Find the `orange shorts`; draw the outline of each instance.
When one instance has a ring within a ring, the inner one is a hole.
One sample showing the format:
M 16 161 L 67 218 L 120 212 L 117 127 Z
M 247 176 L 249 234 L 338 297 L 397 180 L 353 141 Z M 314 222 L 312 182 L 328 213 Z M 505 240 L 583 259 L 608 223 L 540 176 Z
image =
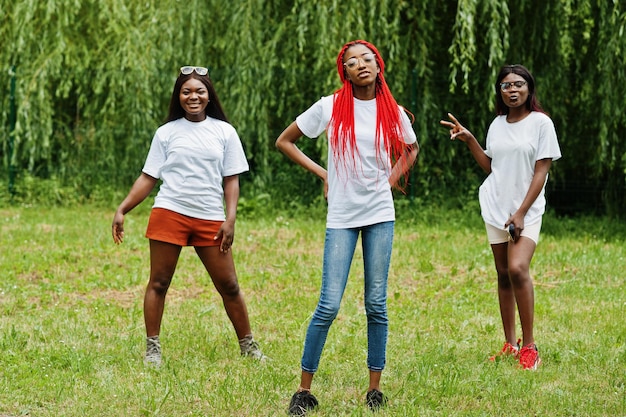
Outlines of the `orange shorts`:
M 167 209 L 159 208 L 153 208 L 150 215 L 146 233 L 146 237 L 152 240 L 156 240 L 181 246 L 219 246 L 222 239 L 214 240 L 215 236 L 224 222 L 199 219 L 183 215 Z

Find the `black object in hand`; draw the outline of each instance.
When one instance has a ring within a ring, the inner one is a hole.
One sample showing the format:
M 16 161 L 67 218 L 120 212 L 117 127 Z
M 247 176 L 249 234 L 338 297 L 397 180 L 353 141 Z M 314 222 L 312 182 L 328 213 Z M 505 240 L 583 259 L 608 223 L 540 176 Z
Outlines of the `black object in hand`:
M 509 234 L 514 241 L 515 237 L 515 226 L 512 222 L 510 225 L 509 223 L 508 230 Z

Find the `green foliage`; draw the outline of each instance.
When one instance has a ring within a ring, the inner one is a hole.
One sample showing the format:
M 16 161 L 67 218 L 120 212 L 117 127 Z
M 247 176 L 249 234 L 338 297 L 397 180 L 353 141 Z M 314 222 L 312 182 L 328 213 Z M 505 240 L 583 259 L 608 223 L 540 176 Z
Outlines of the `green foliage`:
M 408 194 L 410 199 L 455 198 L 471 194 L 484 177 L 465 148 L 449 141 L 438 121 L 451 111 L 481 139 L 493 116 L 493 81 L 498 68 L 505 63 L 524 63 L 537 77 L 539 98 L 556 123 L 564 158 L 554 165 L 549 186 L 556 206 L 563 212 L 592 208 L 596 197 L 602 200 L 598 211 L 617 216 L 626 202 L 626 143 L 619 137 L 626 124 L 625 97 L 626 89 L 626 10 L 623 2 L 594 0 L 539 1 L 463 0 L 448 3 L 420 0 L 336 1 L 201 1 L 47 0 L 1 1 L 0 49 L 0 154 L 4 173 L 12 169 L 20 176 L 52 180 L 62 189 L 67 187 L 89 201 L 94 189 L 128 189 L 142 167 L 154 131 L 164 119 L 177 69 L 184 64 L 207 65 L 227 114 L 243 140 L 252 171 L 241 179 L 246 196 L 266 195 L 304 205 L 315 204 L 320 195 L 314 179 L 274 149 L 274 141 L 281 131 L 314 101 L 339 87 L 335 66 L 336 53 L 346 41 L 363 37 L 378 46 L 387 64 L 387 79 L 397 100 L 415 115 L 414 127 L 422 148 Z M 326 156 L 325 139 L 301 141 L 307 153 L 323 163 Z M 571 203 L 572 196 L 581 196 L 581 188 L 594 190 L 582 204 Z M 15 82 L 15 114 L 10 106 L 11 82 Z

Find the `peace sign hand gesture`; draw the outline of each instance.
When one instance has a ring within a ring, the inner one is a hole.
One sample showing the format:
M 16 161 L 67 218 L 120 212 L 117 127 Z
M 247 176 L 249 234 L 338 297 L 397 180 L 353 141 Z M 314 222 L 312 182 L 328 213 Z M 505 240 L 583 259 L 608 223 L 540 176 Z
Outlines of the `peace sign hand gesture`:
M 450 139 L 453 140 L 458 139 L 466 144 L 474 158 L 482 169 L 487 173 L 491 173 L 491 158 L 487 156 L 485 152 L 472 133 L 462 125 L 459 122 L 450 112 L 448 116 L 451 121 L 441 120 L 439 124 L 450 129 Z
M 441 120 L 440 123 L 441 125 L 450 129 L 450 139 L 453 140 L 458 139 L 465 142 L 474 137 L 472 133 L 462 125 L 459 122 L 451 113 L 448 113 L 448 117 L 449 117 L 451 121 Z

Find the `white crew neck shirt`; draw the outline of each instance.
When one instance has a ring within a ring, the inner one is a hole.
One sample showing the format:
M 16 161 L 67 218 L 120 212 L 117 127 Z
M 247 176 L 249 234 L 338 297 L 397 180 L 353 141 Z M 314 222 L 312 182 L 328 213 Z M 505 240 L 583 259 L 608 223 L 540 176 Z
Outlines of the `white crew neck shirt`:
M 528 192 L 534 174 L 535 164 L 538 160 L 550 158 L 554 161 L 560 158 L 561 154 L 554 125 L 552 121 L 546 114 L 533 111 L 525 118 L 517 122 L 512 123 L 506 122 L 506 115 L 497 116 L 492 122 L 487 133 L 485 154 L 491 158 L 491 172 L 480 187 L 479 196 L 482 217 L 486 223 L 498 228 L 503 229 L 507 220 L 520 206 Z M 543 188 L 524 218 L 525 224 L 529 225 L 538 222 L 545 211 L 545 181 Z
M 184 118 L 178 119 L 167 123 L 158 128 L 153 138 L 143 170 L 146 175 L 163 180 L 152 207 L 168 209 L 187 216 L 207 220 L 221 221 L 225 220 L 223 200 L 223 178 L 245 172 L 249 169 L 241 141 L 234 127 L 228 123 L 208 116 L 203 122 L 192 122 Z
M 328 152 L 328 201 L 327 228 L 353 228 L 395 220 L 395 212 L 389 178 L 391 171 L 391 161 L 381 141 L 378 159 L 375 147 L 376 115 L 376 100 L 361 100 L 354 98 L 355 135 L 358 151 L 354 165 L 349 157 L 336 163 L 329 141 Z M 296 123 L 305 136 L 314 139 L 327 129 L 332 114 L 333 104 L 333 95 L 322 98 L 296 118 Z M 408 144 L 416 143 L 416 137 L 408 117 L 403 109 L 399 107 L 403 129 L 405 133 L 404 141 Z

